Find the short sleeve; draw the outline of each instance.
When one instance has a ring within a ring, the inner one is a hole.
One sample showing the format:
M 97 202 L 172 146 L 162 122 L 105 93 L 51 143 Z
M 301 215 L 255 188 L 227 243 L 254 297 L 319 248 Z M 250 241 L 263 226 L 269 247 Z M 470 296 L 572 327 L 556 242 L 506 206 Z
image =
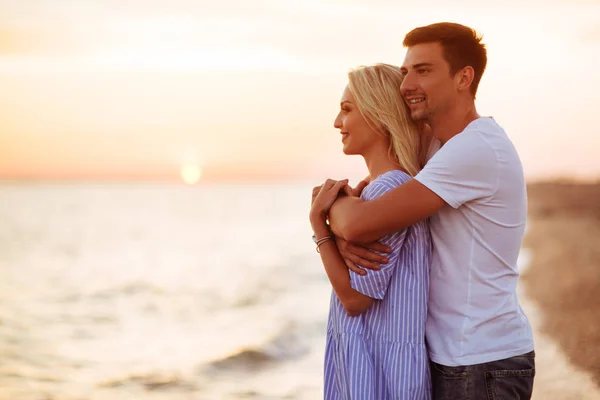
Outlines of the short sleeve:
M 499 168 L 497 155 L 492 146 L 476 131 L 465 131 L 452 138 L 433 156 L 415 178 L 419 182 L 434 192 L 453 208 L 457 208 L 468 202 L 491 196 L 495 193 L 498 184 Z
M 352 271 L 350 273 L 351 287 L 355 290 L 365 295 L 375 299 L 383 299 L 396 266 L 400 251 L 403 245 L 407 229 L 401 231 L 384 237 L 380 242 L 390 247 L 392 251 L 388 256 L 388 264 L 382 265 L 379 271 L 367 270 L 367 275 L 360 275 Z M 396 187 L 410 180 L 410 176 L 400 171 L 391 171 L 378 178 L 366 187 L 363 192 L 363 199 L 367 201 L 372 200 L 382 195 Z

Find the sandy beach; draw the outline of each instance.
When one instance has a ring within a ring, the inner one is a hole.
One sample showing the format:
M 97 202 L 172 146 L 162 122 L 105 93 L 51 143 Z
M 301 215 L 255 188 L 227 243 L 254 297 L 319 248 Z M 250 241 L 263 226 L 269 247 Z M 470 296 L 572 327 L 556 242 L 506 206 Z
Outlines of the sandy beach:
M 536 340 L 536 379 L 534 391 L 534 400 L 557 399 L 563 400 L 600 399 L 600 331 L 598 327 L 600 319 L 600 243 L 600 184 L 580 184 L 556 182 L 528 184 L 529 204 L 528 228 L 524 243 L 525 254 L 530 254 L 521 282 L 521 302 L 530 319 Z

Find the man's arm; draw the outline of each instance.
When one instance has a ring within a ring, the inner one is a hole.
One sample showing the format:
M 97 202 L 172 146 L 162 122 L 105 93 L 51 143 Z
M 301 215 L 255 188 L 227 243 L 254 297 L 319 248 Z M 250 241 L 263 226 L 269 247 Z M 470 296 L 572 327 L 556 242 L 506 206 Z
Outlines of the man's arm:
M 356 197 L 342 197 L 336 200 L 329 211 L 329 223 L 334 234 L 350 242 L 367 244 L 380 239 L 385 236 L 401 230 L 432 215 L 439 210 L 446 204 L 443 199 L 414 178 L 398 187 L 371 201 L 366 202 Z

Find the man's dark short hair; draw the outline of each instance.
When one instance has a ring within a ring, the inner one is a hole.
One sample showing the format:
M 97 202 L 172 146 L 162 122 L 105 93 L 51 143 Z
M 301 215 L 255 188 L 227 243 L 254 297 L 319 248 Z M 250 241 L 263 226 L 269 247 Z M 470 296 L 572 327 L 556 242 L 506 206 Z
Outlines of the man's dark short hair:
M 474 78 L 470 90 L 475 97 L 479 83 L 487 65 L 487 52 L 485 46 L 481 41 L 482 37 L 474 29 L 460 24 L 447 22 L 442 22 L 416 28 L 409 32 L 405 37 L 403 43 L 404 47 L 411 47 L 419 44 L 428 43 L 440 43 L 443 48 L 445 60 L 449 63 L 451 75 L 455 74 L 466 66 L 471 66 L 474 71 Z

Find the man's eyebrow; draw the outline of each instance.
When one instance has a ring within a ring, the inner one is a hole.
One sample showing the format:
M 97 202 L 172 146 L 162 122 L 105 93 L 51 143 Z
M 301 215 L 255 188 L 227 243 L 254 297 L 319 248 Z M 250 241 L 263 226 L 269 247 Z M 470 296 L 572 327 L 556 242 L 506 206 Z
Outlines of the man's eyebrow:
M 412 66 L 413 69 L 418 69 L 424 67 L 429 67 L 434 65 L 433 63 L 425 62 L 424 63 L 420 63 L 414 64 Z

